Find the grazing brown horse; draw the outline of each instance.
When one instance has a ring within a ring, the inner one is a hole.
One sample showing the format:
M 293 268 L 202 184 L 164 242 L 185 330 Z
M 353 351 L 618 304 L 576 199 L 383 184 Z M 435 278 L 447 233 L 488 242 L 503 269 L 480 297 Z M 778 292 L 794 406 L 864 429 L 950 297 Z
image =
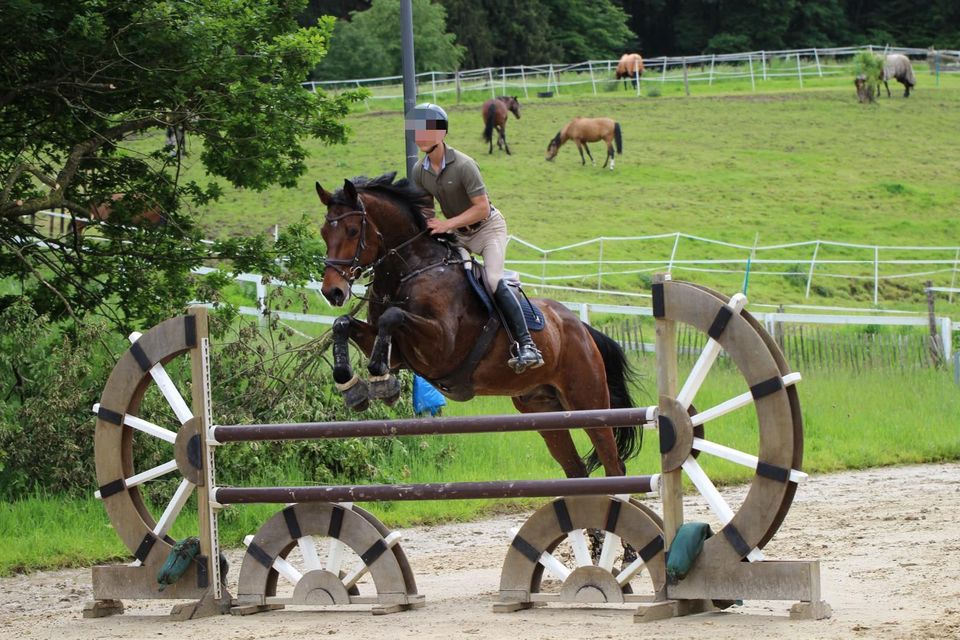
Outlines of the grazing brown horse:
M 509 112 L 513 113 L 518 120 L 520 116 L 520 105 L 516 96 L 501 96 L 494 99 L 490 99 L 483 103 L 482 108 L 484 123 L 483 140 L 489 143 L 489 154 L 493 151 L 492 133 L 495 127 L 498 133 L 497 147 L 505 150 L 507 154 L 511 154 L 505 135 L 505 129 Z
M 595 166 L 595 162 L 586 143 L 604 140 L 607 145 L 607 156 L 603 166 L 606 167 L 609 160 L 610 170 L 614 170 L 614 143 L 615 141 L 617 154 L 622 154 L 622 135 L 619 123 L 609 118 L 585 118 L 577 117 L 570 121 L 548 144 L 546 155 L 546 160 L 551 161 L 555 158 L 561 146 L 568 140 L 572 139 L 576 144 L 581 156 L 582 164 L 586 165 L 583 152 L 585 149 L 592 162 Z
M 464 401 L 478 395 L 509 395 L 517 409 L 523 413 L 633 406 L 627 386 L 632 373 L 618 343 L 585 324 L 562 304 L 545 298 L 536 300 L 547 322 L 535 339 L 544 356 L 545 365 L 517 375 L 507 365 L 511 343 L 468 282 L 460 253 L 447 237 L 429 235 L 422 209 L 430 198 L 405 179 L 393 183 L 393 173 L 375 178 L 345 180 L 343 188 L 330 194 L 317 182 L 317 192 L 327 211 L 321 233 L 328 247 L 321 293 L 336 307 L 346 303 L 354 280 L 372 271 L 372 282 L 367 290 L 369 310 L 366 322 L 344 314 L 333 325 L 334 379 L 349 406 L 366 409 L 369 396 L 395 402 L 400 390 L 391 370 L 407 367 L 435 384 L 449 398 Z M 607 475 L 624 475 L 624 460 L 637 453 L 637 428 L 587 430 L 595 450 L 582 460 L 568 431 L 541 432 L 548 448 L 568 477 L 583 477 L 602 465 Z M 370 386 L 355 374 L 349 361 L 348 341 L 352 340 L 369 357 Z M 475 346 L 486 335 L 494 336 L 485 351 L 475 352 Z
M 636 86 L 638 79 L 644 73 L 644 66 L 642 56 L 635 53 L 631 53 L 622 55 L 619 61 L 616 72 L 616 79 L 624 78 L 624 88 L 627 88 L 627 78 L 631 79 L 632 83 Z
M 72 224 L 72 228 L 75 233 L 81 233 L 93 221 L 105 222 L 111 219 L 114 213 L 114 205 L 126 199 L 126 194 L 120 193 L 113 193 L 109 200 L 97 203 L 91 203 L 88 207 L 90 217 L 88 221 L 76 218 Z M 165 224 L 166 220 L 159 204 L 146 201 L 142 195 L 136 195 L 125 201 L 135 203 L 140 211 L 130 218 L 129 223 L 134 226 L 147 227 Z

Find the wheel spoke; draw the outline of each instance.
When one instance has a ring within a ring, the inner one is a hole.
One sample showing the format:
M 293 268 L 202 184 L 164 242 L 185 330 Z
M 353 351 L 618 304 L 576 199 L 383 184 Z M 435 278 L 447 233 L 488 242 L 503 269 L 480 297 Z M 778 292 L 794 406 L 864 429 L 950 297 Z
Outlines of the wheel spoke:
M 598 562 L 598 566 L 608 571 L 612 572 L 613 567 L 617 552 L 621 544 L 621 540 L 619 536 L 611 532 L 607 531 L 604 536 L 604 539 L 601 550 L 600 558 Z
M 635 559 L 616 576 L 616 580 L 621 587 L 625 586 L 634 576 L 642 570 L 644 563 L 643 559 L 639 556 Z
M 751 404 L 753 401 L 753 395 L 749 391 L 725 401 L 720 404 L 698 413 L 691 418 L 693 426 L 698 426 Z M 801 380 L 801 374 L 794 372 L 782 377 L 781 380 L 784 387 L 790 386 L 795 384 Z
M 689 407 L 714 363 L 722 348 L 719 342 L 711 337 L 704 348 L 676 398 L 679 404 L 685 409 Z M 742 310 L 746 302 L 746 297 L 741 294 L 735 294 L 725 306 L 734 315 L 738 315 Z
M 125 487 L 128 488 L 142 484 L 146 482 L 162 476 L 173 471 L 177 470 L 177 464 L 175 460 L 171 460 L 166 463 L 157 466 L 128 478 L 124 480 Z M 99 490 L 95 492 L 95 497 L 99 499 L 102 497 Z
M 192 492 L 195 485 L 187 480 L 182 480 L 169 504 L 154 528 L 153 533 L 159 538 L 166 536 Z
M 353 588 L 360 579 L 369 571 L 369 567 L 365 563 L 360 562 L 351 573 L 344 577 L 343 583 L 347 590 Z M 388 549 L 392 549 L 402 538 L 402 533 L 394 531 L 384 538 L 384 542 Z
M 169 376 L 163 368 L 161 364 L 157 363 L 150 370 L 150 374 L 158 387 L 177 417 L 182 425 L 194 417 L 192 412 Z M 130 343 L 134 343 L 143 335 L 138 332 L 135 332 L 129 335 Z
M 304 567 L 306 571 L 318 570 L 322 568 L 317 552 L 315 540 L 312 536 L 308 535 L 298 538 L 298 546 L 303 557 Z
M 123 423 L 128 426 L 147 434 L 173 444 L 176 439 L 176 433 L 133 415 L 125 414 L 123 419 Z M 100 411 L 100 403 L 93 404 L 93 413 L 96 414 Z
M 581 566 L 590 566 L 592 563 L 588 546 L 583 529 L 572 529 L 568 534 L 568 538 L 572 547 L 578 567 Z
M 565 581 L 571 572 L 560 560 L 548 552 L 542 552 L 537 561 L 550 573 L 561 581 Z M 519 527 L 515 527 L 510 530 L 511 536 L 516 537 L 519 532 Z M 592 565 L 592 562 L 588 562 L 587 565 Z
M 726 526 L 734 517 L 734 513 L 696 460 L 692 456 L 688 456 L 681 466 L 707 502 L 711 510 L 720 521 L 722 526 Z M 759 550 L 754 548 L 747 557 L 752 561 L 762 560 L 763 557 Z
M 283 557 L 276 557 L 272 563 L 272 567 L 277 573 L 285 578 L 285 579 L 295 586 L 304 575 Z M 243 541 L 245 546 L 249 547 L 255 537 L 252 535 L 247 535 Z
M 758 457 L 714 442 L 694 437 L 692 448 L 710 454 L 749 468 L 756 469 L 759 461 Z M 801 471 L 791 469 L 789 477 L 790 481 L 797 483 L 803 482 L 808 479 L 808 474 Z

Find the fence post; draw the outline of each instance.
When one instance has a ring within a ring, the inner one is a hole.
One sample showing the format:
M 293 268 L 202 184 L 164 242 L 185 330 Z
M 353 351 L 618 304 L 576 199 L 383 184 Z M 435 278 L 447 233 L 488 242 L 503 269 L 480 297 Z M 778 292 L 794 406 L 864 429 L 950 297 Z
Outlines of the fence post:
M 713 80 L 716 54 L 712 54 L 710 72 L 708 85 L 712 86 Z
M 951 283 L 950 288 L 952 289 L 956 287 L 956 279 L 958 267 L 958 262 L 960 262 L 960 248 L 958 248 L 955 256 L 955 260 L 951 279 Z M 953 295 L 953 291 L 951 290 L 948 295 L 948 302 L 952 303 Z
M 661 83 L 665 82 L 666 71 L 667 65 L 667 56 L 664 55 L 663 58 L 662 70 L 661 79 Z
M 943 353 L 943 357 L 945 362 L 950 360 L 952 356 L 952 320 L 948 317 L 942 317 L 940 320 L 941 326 L 941 330 L 940 334 Z
M 598 274 L 597 289 L 602 291 L 602 281 L 603 259 L 603 237 L 600 237 L 599 244 L 598 267 Z
M 490 87 L 491 94 L 491 98 L 495 98 L 495 90 L 494 81 L 492 75 L 492 68 L 488 67 L 488 79 Z
M 873 300 L 874 306 L 878 306 L 878 293 L 879 271 L 879 247 L 875 245 L 874 273 L 874 293 Z
M 503 89 L 503 94 L 506 95 L 508 94 L 505 73 L 505 67 L 501 67 L 501 81 Z
M 552 63 L 551 62 L 550 69 L 550 73 L 553 78 L 554 86 L 554 90 L 559 97 L 560 94 L 558 78 L 558 73 L 554 71 Z
M 456 98 L 456 103 L 459 105 L 461 101 L 461 91 L 462 91 L 460 71 L 458 69 L 455 73 Z
M 525 78 L 525 74 L 524 65 L 520 65 L 522 84 L 524 92 L 525 98 L 528 98 L 528 90 Z
M 682 60 L 683 70 L 683 79 L 685 92 L 686 96 L 690 97 L 690 92 L 689 88 L 688 77 L 687 60 L 684 56 Z
M 256 281 L 256 289 L 257 307 L 260 313 L 258 317 L 258 321 L 261 326 L 266 325 L 267 319 L 265 314 L 266 310 L 266 287 L 261 278 L 261 280 Z
M 588 61 L 589 72 L 590 74 L 593 91 L 593 93 L 596 97 L 597 93 L 596 84 L 593 71 L 592 65 L 592 61 Z
M 931 362 L 934 367 L 938 367 L 943 364 L 943 348 L 940 344 L 940 338 L 937 331 L 935 314 L 934 309 L 934 293 L 932 290 L 932 281 L 928 280 L 925 284 L 928 310 L 928 323 L 930 338 L 930 356 Z
M 678 247 L 680 236 L 680 232 L 675 232 L 675 242 L 673 247 L 671 253 L 669 261 L 667 268 L 667 274 L 672 273 L 672 269 L 673 263 Z
M 761 52 L 761 68 L 764 82 L 767 80 L 767 69 L 765 56 L 765 52 L 763 49 Z
M 756 90 L 755 84 L 754 69 L 752 59 L 752 53 L 748 54 L 749 66 L 750 75 L 752 91 Z
M 579 303 L 579 314 L 580 320 L 584 323 L 589 324 L 589 307 L 588 303 Z
M 798 76 L 801 90 L 803 87 L 803 77 L 800 58 L 800 54 L 798 51 L 796 56 L 797 62 Z
M 432 90 L 433 102 L 435 103 L 437 102 L 436 89 L 435 75 L 436 71 L 431 71 L 431 80 Z
M 821 65 L 819 59 L 818 53 L 816 48 L 813 49 L 817 68 L 818 70 L 819 77 L 823 78 L 823 74 Z
M 635 64 L 634 69 L 634 76 L 636 87 L 636 95 L 639 97 L 641 94 L 641 88 L 640 81 L 641 83 L 640 77 L 641 78 L 639 70 L 639 66 Z
M 815 246 L 814 252 L 811 260 L 806 289 L 805 298 L 809 298 L 812 281 L 812 277 L 814 272 L 815 262 L 820 245 L 820 241 L 818 240 Z

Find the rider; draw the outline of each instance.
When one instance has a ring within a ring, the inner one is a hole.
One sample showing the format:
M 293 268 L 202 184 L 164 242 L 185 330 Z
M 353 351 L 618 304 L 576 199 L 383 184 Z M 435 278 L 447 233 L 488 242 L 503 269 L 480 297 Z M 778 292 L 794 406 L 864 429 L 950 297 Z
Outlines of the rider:
M 482 255 L 486 287 L 493 296 L 517 343 L 516 355 L 507 362 L 518 374 L 529 368 L 536 368 L 544 364 L 542 356 L 531 337 L 519 302 L 503 280 L 507 230 L 504 218 L 489 200 L 478 166 L 473 159 L 443 142 L 447 132 L 448 120 L 446 112 L 438 105 L 425 103 L 416 106 L 406 116 L 406 129 L 415 131 L 416 146 L 426 154 L 414 166 L 411 176 L 413 182 L 436 198 L 446 219 L 435 217 L 428 219 L 427 224 L 432 234 L 454 233 L 460 244 L 473 253 Z

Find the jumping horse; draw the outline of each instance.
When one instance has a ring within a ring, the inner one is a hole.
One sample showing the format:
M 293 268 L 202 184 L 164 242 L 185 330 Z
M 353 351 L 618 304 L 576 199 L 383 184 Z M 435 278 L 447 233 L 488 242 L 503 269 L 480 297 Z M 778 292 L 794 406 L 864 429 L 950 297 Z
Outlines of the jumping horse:
M 595 162 L 586 143 L 604 140 L 607 145 L 607 154 L 603 167 L 609 162 L 610 170 L 614 170 L 614 142 L 617 154 L 622 154 L 622 135 L 619 123 L 609 118 L 583 118 L 577 117 L 564 126 L 548 144 L 546 155 L 546 160 L 551 161 L 555 158 L 561 146 L 570 139 L 574 140 L 580 153 L 582 164 L 585 166 L 584 149 L 595 166 Z
M 506 150 L 507 155 L 511 154 L 505 135 L 505 129 L 509 113 L 513 113 L 518 120 L 520 116 L 520 105 L 516 96 L 501 96 L 494 99 L 490 99 L 483 103 L 482 112 L 484 123 L 483 140 L 489 143 L 489 153 L 492 154 L 493 148 L 492 134 L 494 129 L 498 131 L 497 148 Z
M 349 407 L 364 409 L 372 396 L 392 403 L 399 395 L 399 384 L 391 372 L 401 367 L 410 369 L 438 386 L 445 396 L 462 402 L 478 395 L 509 395 L 517 409 L 524 413 L 633 406 L 627 385 L 633 374 L 618 343 L 583 322 L 563 305 L 550 299 L 534 299 L 546 321 L 535 337 L 546 365 L 517 375 L 507 365 L 511 346 L 495 314 L 491 314 L 468 282 L 464 258 L 449 236 L 430 236 L 422 209 L 430 205 L 429 196 L 405 179 L 394 182 L 394 172 L 375 178 L 345 180 L 343 188 L 332 193 L 316 183 L 317 192 L 327 211 L 321 233 L 328 247 L 321 292 L 333 306 L 342 306 L 349 298 L 353 281 L 372 272 L 372 282 L 367 288 L 368 314 L 366 322 L 346 314 L 336 319 L 333 326 L 334 379 Z M 581 459 L 569 431 L 540 432 L 549 450 L 568 477 L 585 477 L 602 465 L 606 475 L 624 475 L 624 461 L 638 452 L 638 428 L 600 428 L 587 430 L 594 451 Z M 368 358 L 369 385 L 354 373 L 348 356 L 351 339 Z M 478 351 L 474 345 L 485 342 L 490 346 Z

